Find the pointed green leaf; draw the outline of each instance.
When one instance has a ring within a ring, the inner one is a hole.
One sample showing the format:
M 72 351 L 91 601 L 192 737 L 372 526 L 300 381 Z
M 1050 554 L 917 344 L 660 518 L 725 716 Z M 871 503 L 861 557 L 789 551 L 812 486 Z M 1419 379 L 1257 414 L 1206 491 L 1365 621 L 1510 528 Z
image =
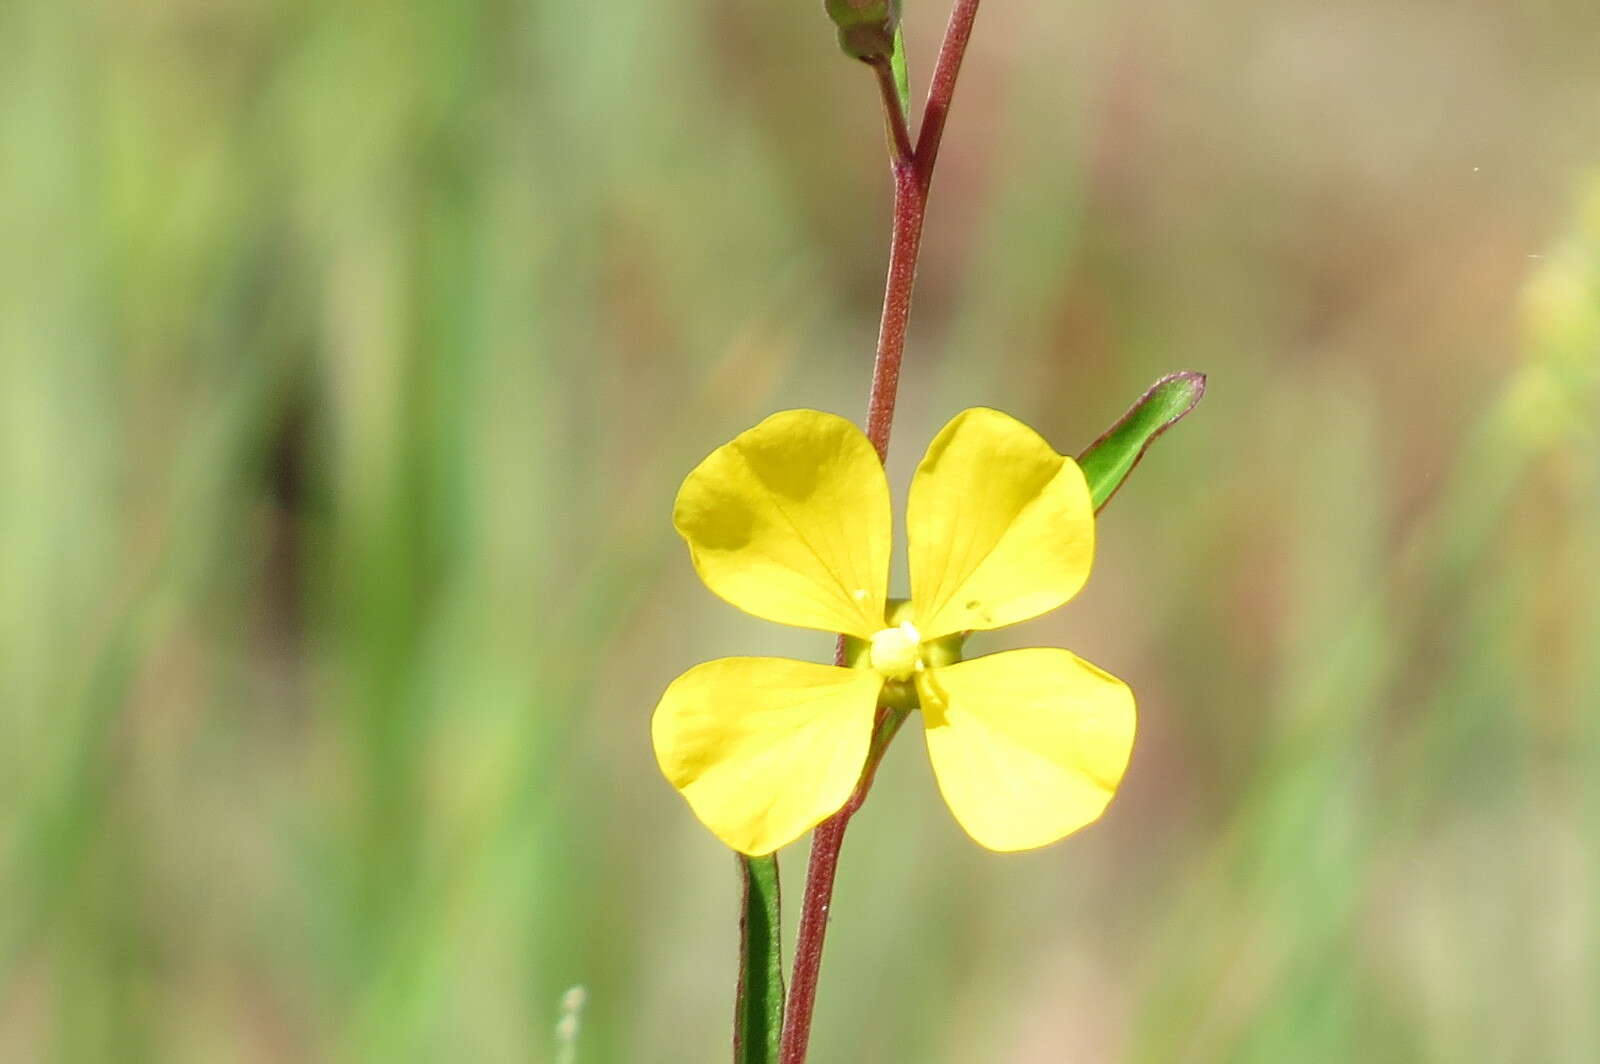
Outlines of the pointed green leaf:
M 741 883 L 740 964 L 734 1035 L 734 1064 L 776 1064 L 779 1058 L 785 999 L 781 942 L 781 908 L 779 870 L 776 855 L 757 857 L 736 855 Z
M 1078 461 L 1086 476 L 1097 512 L 1107 503 L 1141 459 L 1155 439 L 1195 408 L 1205 391 L 1206 376 L 1198 372 L 1184 371 L 1161 378 L 1109 429 L 1079 456 Z
M 900 99 L 902 113 L 910 118 L 910 99 L 907 61 L 902 30 L 897 24 L 894 39 L 894 47 L 891 56 L 891 66 Z

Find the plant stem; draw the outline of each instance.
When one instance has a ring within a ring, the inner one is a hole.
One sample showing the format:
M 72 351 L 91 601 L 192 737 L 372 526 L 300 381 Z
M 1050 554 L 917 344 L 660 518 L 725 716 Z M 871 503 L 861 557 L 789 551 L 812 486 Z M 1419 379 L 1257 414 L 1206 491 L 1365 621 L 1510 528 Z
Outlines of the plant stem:
M 867 436 L 885 461 L 894 411 L 928 194 L 960 71 L 981 0 L 956 0 L 936 64 L 915 149 L 909 153 L 897 148 L 890 156 L 895 186 L 894 213 L 888 274 L 868 410 Z M 891 131 L 901 109 L 887 61 L 875 64 Z
M 954 95 L 957 80 L 974 24 L 980 0 L 955 0 L 932 79 L 916 149 L 917 164 L 925 195 L 930 182 Z
M 880 57 L 869 64 L 874 68 L 882 96 L 892 160 L 896 166 L 914 163 L 915 149 L 911 140 L 907 119 L 896 82 L 892 61 L 887 57 Z
M 895 195 L 888 278 L 882 311 L 878 346 L 869 398 L 866 433 L 882 461 L 886 461 L 888 444 L 896 403 L 899 379 L 926 207 L 926 186 L 914 161 L 896 163 L 893 168 Z
M 869 401 L 866 433 L 881 459 L 886 461 L 929 189 L 960 70 L 981 0 L 955 0 L 931 84 L 915 149 L 907 152 L 908 137 L 898 134 L 906 125 L 888 63 L 875 64 L 890 130 L 894 207 L 888 273 Z M 888 743 L 906 715 L 881 709 L 874 744 L 855 792 L 839 811 L 814 829 L 783 1032 L 780 1064 L 805 1064 L 820 966 L 840 852 L 847 824 L 863 803 Z M 844 664 L 845 642 L 841 636 L 836 653 L 836 664 Z
M 907 717 L 907 712 L 880 708 L 872 746 L 859 783 L 844 807 L 814 830 L 800 925 L 797 935 L 795 964 L 781 1047 L 780 1064 L 803 1064 L 807 1052 L 816 986 L 839 854 L 846 827 L 864 801 L 889 742 Z

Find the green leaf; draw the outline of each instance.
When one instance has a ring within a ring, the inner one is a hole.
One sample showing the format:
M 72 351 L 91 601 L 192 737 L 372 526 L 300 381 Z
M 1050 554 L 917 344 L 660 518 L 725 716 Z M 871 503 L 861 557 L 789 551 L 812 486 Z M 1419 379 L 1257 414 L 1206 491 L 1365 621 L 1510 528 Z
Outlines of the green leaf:
M 1161 378 L 1112 426 L 1079 456 L 1078 461 L 1086 476 L 1096 510 L 1103 508 L 1144 455 L 1155 439 L 1193 410 L 1205 393 L 1206 375 L 1184 370 Z
M 910 100 L 908 68 L 902 30 L 897 26 L 895 31 L 893 51 L 891 55 L 891 66 L 900 99 L 902 112 L 910 121 Z
M 781 942 L 781 907 L 779 869 L 776 854 L 759 857 L 736 855 L 741 883 L 740 964 L 734 1035 L 734 1064 L 776 1064 L 779 1058 L 785 999 Z

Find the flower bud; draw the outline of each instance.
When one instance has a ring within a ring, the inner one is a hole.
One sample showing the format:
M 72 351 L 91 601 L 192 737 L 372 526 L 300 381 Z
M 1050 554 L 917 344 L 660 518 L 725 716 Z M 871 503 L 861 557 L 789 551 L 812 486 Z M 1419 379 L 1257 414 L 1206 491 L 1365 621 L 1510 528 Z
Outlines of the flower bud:
M 824 0 L 825 9 L 837 27 L 840 46 L 847 56 L 869 62 L 890 57 L 894 50 L 894 42 L 900 19 L 901 0 Z

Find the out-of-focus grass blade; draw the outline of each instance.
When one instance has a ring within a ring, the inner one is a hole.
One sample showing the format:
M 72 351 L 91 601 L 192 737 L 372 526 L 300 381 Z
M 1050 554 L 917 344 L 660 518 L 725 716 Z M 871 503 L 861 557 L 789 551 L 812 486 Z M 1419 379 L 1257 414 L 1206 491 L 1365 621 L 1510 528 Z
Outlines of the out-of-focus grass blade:
M 1161 378 L 1111 427 L 1079 456 L 1078 461 L 1086 476 L 1096 510 L 1102 508 L 1112 497 L 1155 439 L 1193 410 L 1204 394 L 1206 382 L 1205 374 L 1183 370 Z
M 742 909 L 740 927 L 740 968 L 737 994 L 734 1040 L 735 1064 L 774 1064 L 779 1057 L 785 998 L 781 944 L 781 914 L 779 868 L 776 855 L 754 857 L 736 856 L 742 888 Z

